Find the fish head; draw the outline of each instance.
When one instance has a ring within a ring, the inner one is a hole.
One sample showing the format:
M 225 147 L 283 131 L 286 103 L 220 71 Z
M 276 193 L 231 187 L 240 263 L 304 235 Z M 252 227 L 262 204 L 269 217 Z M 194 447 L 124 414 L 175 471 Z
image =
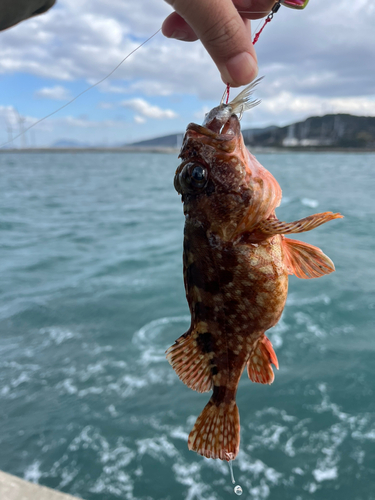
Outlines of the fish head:
M 217 235 L 224 241 L 230 241 L 243 232 L 252 230 L 261 221 L 268 218 L 281 201 L 281 190 L 276 180 L 249 152 L 244 144 L 238 117 L 222 110 L 204 121 L 203 126 L 192 123 L 188 125 L 180 154 L 182 161 L 176 172 L 174 181 L 175 189 L 181 194 L 186 218 L 190 221 Z

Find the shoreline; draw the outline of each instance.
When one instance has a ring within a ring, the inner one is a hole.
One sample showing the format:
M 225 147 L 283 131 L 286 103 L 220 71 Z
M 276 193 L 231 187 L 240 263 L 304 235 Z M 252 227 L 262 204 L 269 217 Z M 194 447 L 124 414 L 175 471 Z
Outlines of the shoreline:
M 127 153 L 139 153 L 178 154 L 181 148 L 163 147 L 130 147 L 111 147 L 107 148 L 103 147 L 69 148 L 26 148 L 0 149 L 0 154 L 18 154 L 41 153 Z M 255 154 L 270 153 L 299 153 L 303 152 L 320 153 L 375 153 L 375 148 L 340 148 L 318 147 L 289 147 L 277 148 L 251 147 L 247 146 L 250 151 Z

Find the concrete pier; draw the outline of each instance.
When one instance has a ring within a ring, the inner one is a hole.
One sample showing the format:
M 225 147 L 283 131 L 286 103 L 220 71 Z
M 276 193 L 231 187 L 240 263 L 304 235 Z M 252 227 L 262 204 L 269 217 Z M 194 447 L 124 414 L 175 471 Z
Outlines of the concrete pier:
M 78 500 L 77 498 L 67 494 L 62 493 L 52 489 L 25 481 L 15 476 L 0 471 L 0 499 L 3 500 Z

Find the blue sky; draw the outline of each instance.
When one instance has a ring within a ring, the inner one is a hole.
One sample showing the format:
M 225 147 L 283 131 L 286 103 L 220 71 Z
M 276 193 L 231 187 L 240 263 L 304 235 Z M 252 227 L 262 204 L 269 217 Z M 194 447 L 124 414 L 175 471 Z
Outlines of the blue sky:
M 137 2 L 126 0 L 58 0 L 56 6 L 45 15 L 31 19 L 0 34 L 0 143 L 6 142 L 10 134 L 17 135 L 22 120 L 26 127 L 64 104 L 77 94 L 109 73 L 130 51 L 159 28 L 171 9 L 163 0 L 141 0 Z M 257 45 L 260 74 L 265 76 L 255 96 L 262 99 L 262 104 L 244 116 L 242 126 L 282 125 L 314 115 L 336 112 L 375 116 L 375 39 L 373 32 L 375 21 L 375 7 L 371 0 L 341 0 L 337 2 L 322 0 L 312 0 L 304 11 L 293 11 L 283 7 L 263 32 Z M 61 139 L 74 140 L 95 145 L 116 145 L 184 130 L 190 121 L 202 122 L 205 113 L 218 103 L 224 90 L 219 74 L 199 42 L 187 43 L 166 39 L 160 33 L 129 58 L 110 79 L 90 91 L 66 108 L 28 132 L 23 140 L 17 139 L 16 145 L 48 146 Z M 258 21 L 252 24 L 254 29 L 259 25 Z

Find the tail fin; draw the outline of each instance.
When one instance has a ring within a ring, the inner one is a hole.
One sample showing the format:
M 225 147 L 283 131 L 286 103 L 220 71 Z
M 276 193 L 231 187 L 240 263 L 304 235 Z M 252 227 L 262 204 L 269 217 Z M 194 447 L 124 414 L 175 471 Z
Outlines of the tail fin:
M 222 403 L 218 406 L 210 400 L 198 418 L 188 438 L 188 449 L 194 451 L 208 458 L 218 459 L 229 461 L 234 459 L 238 455 L 240 440 L 240 425 L 238 408 L 234 400 L 229 403 Z

